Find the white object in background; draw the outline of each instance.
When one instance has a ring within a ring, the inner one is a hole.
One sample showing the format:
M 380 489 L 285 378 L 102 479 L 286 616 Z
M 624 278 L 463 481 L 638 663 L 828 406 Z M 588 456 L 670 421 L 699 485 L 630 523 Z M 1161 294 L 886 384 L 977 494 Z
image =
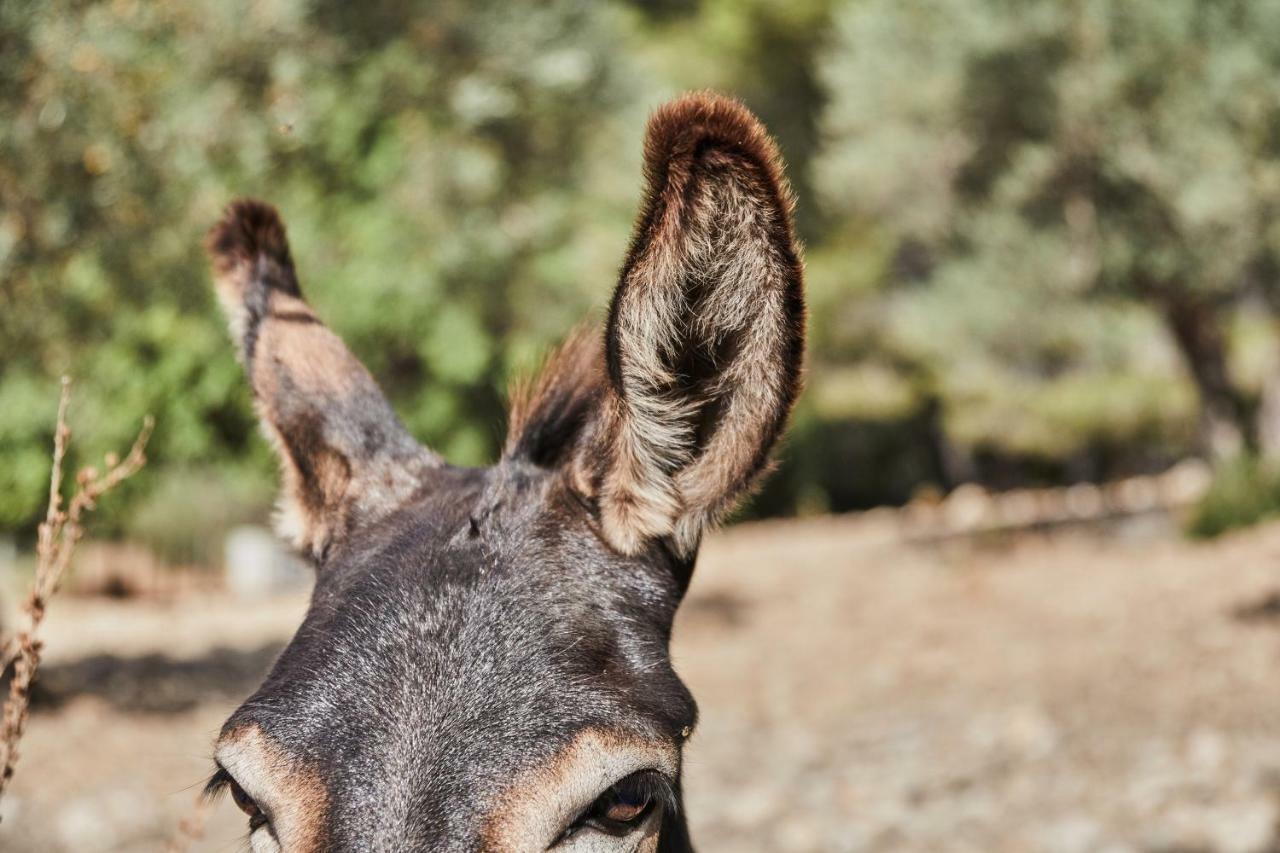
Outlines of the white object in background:
M 300 559 L 295 556 L 268 530 L 255 526 L 241 526 L 230 530 L 225 541 L 225 578 L 228 590 L 238 597 L 256 597 L 306 588 L 311 579 L 310 573 Z

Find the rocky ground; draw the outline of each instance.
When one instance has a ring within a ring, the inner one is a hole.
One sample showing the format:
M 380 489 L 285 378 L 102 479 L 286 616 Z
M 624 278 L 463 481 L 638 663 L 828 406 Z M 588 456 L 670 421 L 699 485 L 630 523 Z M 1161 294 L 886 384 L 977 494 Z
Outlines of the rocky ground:
M 676 631 L 674 660 L 701 703 L 702 720 L 687 755 L 688 808 L 700 850 L 710 851 L 1270 851 L 1280 843 L 1280 524 L 1208 544 L 1189 544 L 1158 520 L 1115 528 L 924 540 L 904 535 L 895 515 L 741 526 L 709 542 Z M 222 597 L 188 595 L 170 603 L 59 599 L 50 612 L 46 684 L 0 824 L 0 850 L 161 850 L 208 769 L 208 748 L 223 717 L 249 689 L 299 618 L 304 602 L 296 596 L 249 605 Z M 225 802 L 217 808 L 200 850 L 223 851 L 242 847 L 240 815 Z

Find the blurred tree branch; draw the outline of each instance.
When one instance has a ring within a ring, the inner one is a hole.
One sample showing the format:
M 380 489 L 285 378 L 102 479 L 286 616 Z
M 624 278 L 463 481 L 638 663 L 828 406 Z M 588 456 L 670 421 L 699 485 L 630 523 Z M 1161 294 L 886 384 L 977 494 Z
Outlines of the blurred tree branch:
M 77 488 L 64 511 L 62 495 L 63 466 L 70 434 L 66 419 L 70 396 L 70 381 L 63 377 L 57 416 L 47 512 L 38 532 L 36 574 L 23 608 L 28 623 L 5 644 L 0 673 L 14 666 L 0 726 L 0 798 L 12 776 L 18 756 L 18 746 L 27 722 L 31 686 L 40 662 L 41 644 L 37 636 L 50 599 L 57 590 L 83 532 L 82 519 L 85 512 L 94 509 L 99 498 L 141 469 L 146 462 L 144 451 L 155 422 L 149 415 L 128 454 L 122 460 L 114 454 L 107 455 L 103 474 L 93 467 L 83 468 L 76 477 Z

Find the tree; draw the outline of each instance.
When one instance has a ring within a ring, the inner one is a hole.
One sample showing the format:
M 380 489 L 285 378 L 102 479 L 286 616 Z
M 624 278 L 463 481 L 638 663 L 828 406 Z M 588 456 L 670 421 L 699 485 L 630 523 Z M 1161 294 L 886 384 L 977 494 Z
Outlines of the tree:
M 913 344 L 933 358 L 957 361 L 947 380 L 953 382 L 974 349 L 1008 376 L 1130 368 L 1153 355 L 1115 336 L 1141 322 L 1125 306 L 1139 304 L 1161 323 L 1198 391 L 1202 444 L 1217 458 L 1254 443 L 1253 398 L 1232 374 L 1225 323 L 1232 309 L 1251 294 L 1274 299 L 1280 248 L 1280 88 L 1280 8 L 1272 4 L 1202 0 L 1114 3 L 1085 0 L 867 0 L 846 5 L 837 16 L 836 42 L 822 67 L 831 102 L 824 120 L 826 148 L 817 170 L 826 202 L 836 214 L 874 219 L 893 243 L 891 299 L 904 306 L 898 317 L 927 302 L 932 309 L 915 315 Z

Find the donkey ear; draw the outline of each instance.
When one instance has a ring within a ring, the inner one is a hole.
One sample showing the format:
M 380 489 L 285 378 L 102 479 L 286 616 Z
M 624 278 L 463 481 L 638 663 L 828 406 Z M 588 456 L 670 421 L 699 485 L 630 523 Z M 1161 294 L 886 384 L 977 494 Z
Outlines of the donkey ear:
M 596 493 L 605 535 L 617 549 L 633 554 L 650 538 L 669 536 L 680 554 L 692 555 L 705 528 L 728 511 L 762 471 L 799 391 L 803 356 L 804 312 L 802 266 L 791 220 L 793 201 L 776 147 L 756 118 L 736 101 L 698 93 L 661 107 L 650 120 L 645 143 L 646 190 L 634 235 L 611 305 L 605 340 L 608 379 L 600 428 Z
M 259 415 L 281 458 L 284 481 L 278 525 L 301 551 L 320 561 L 328 548 L 358 525 L 368 523 L 395 509 L 422 485 L 428 472 L 442 463 L 411 438 L 368 372 L 335 335 L 321 323 L 301 295 L 282 223 L 273 207 L 254 201 L 238 201 L 229 206 L 222 220 L 210 232 L 205 244 L 212 261 L 218 295 L 228 316 L 239 354 L 251 385 Z

